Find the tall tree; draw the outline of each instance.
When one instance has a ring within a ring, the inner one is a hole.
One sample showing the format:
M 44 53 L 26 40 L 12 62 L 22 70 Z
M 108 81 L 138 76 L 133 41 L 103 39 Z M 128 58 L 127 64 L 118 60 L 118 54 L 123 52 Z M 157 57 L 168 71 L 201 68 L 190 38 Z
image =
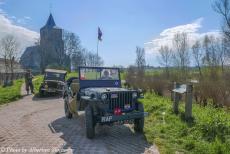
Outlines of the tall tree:
M 200 76 L 202 76 L 201 65 L 202 65 L 203 55 L 202 47 L 200 41 L 197 40 L 193 46 L 192 47 L 192 51 L 195 62 L 197 67 L 198 67 Z
M 145 69 L 144 68 L 146 64 L 145 57 L 145 52 L 144 48 L 136 47 L 136 66 L 141 69 Z
M 221 52 L 218 49 L 219 43 L 220 43 L 218 38 L 213 37 L 215 36 L 209 35 L 211 36 L 206 35 L 203 41 L 203 48 L 205 52 L 204 61 L 204 63 L 212 69 L 217 68 L 219 64 L 219 60 L 220 60 L 218 55 L 220 54 L 217 52 Z
M 69 32 L 65 32 L 64 35 L 64 47 L 65 53 L 71 60 L 71 64 L 76 70 L 78 67 L 79 66 L 102 66 L 104 62 L 100 56 L 98 56 L 98 62 L 97 59 L 97 54 L 94 54 L 94 53 L 87 50 L 86 48 L 82 47 L 81 42 L 79 37 L 73 33 Z
M 161 46 L 160 50 L 159 48 L 160 58 L 160 63 L 165 69 L 165 71 L 168 79 L 169 76 L 169 67 L 171 63 L 172 54 L 172 50 L 168 48 L 170 47 L 167 46 Z
M 189 52 L 188 39 L 187 33 L 183 33 L 185 32 L 181 33 L 176 33 L 174 36 L 173 41 L 174 51 L 175 49 L 173 56 L 175 65 L 180 68 L 182 77 L 186 78 L 189 64 L 190 64 Z
M 76 35 L 73 33 L 65 31 L 63 36 L 64 44 L 64 48 L 65 54 L 71 57 L 74 52 L 77 52 L 81 50 L 82 49 L 81 44 L 80 38 Z
M 104 62 L 102 58 L 99 56 L 97 58 L 97 54 L 89 51 L 86 51 L 85 54 L 85 65 L 88 66 L 103 66 Z
M 223 37 L 219 39 L 217 43 L 218 43 L 217 46 L 217 53 L 219 60 L 222 72 L 223 74 L 224 72 L 224 67 L 229 60 L 229 43 L 227 39 L 225 38 L 227 37 Z
M 13 81 L 14 77 L 14 69 L 16 60 L 15 60 L 17 56 L 19 48 L 19 44 L 15 37 L 11 35 L 8 35 L 1 39 L 0 49 L 1 47 L 1 55 L 3 56 L 5 64 L 5 73 L 8 74 L 6 73 L 11 73 L 10 77 L 10 81 Z M 8 82 L 8 77 L 7 75 L 6 82 Z
M 76 69 L 80 64 L 78 63 L 81 63 L 81 57 L 82 59 L 81 54 L 82 56 L 81 50 L 82 50 L 80 38 L 78 36 L 71 32 L 65 31 L 64 32 L 63 38 L 64 42 L 64 52 L 66 56 L 67 57 L 63 60 L 66 61 L 72 61 L 69 63 L 71 63 L 70 65 L 74 66 Z
M 225 36 L 230 40 L 230 1 L 228 0 L 217 0 L 213 3 L 213 7 L 214 11 L 215 11 L 219 14 L 220 14 L 223 20 L 222 30 Z
M 145 57 L 145 52 L 144 48 L 136 47 L 136 63 L 137 71 L 138 79 L 137 81 L 140 86 L 143 81 L 145 73 L 145 68 L 146 64 Z

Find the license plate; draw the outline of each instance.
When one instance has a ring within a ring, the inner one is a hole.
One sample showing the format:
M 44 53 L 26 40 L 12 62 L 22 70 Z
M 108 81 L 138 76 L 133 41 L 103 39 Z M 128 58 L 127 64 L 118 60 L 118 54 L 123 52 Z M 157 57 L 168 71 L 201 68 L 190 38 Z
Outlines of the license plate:
M 118 94 L 111 94 L 111 98 L 118 98 Z
M 55 92 L 55 90 L 53 89 L 48 89 L 48 92 Z
M 125 120 L 121 121 L 118 121 L 113 124 L 117 125 L 129 124 L 133 124 L 134 122 L 134 120 Z
M 101 122 L 110 122 L 112 120 L 112 116 L 105 116 L 101 117 Z

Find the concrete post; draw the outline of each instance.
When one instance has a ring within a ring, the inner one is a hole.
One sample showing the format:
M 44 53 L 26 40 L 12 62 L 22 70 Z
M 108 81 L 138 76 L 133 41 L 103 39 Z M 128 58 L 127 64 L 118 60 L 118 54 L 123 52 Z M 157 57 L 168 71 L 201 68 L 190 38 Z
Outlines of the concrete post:
M 186 95 L 185 110 L 185 119 L 188 120 L 192 118 L 192 105 L 193 91 L 193 85 L 191 84 L 187 84 L 186 91 Z
M 173 92 L 173 112 L 176 114 L 180 113 L 179 112 L 178 105 L 179 107 L 179 94 L 175 92 Z M 179 88 L 180 84 L 179 86 L 179 83 L 174 82 L 174 89 Z

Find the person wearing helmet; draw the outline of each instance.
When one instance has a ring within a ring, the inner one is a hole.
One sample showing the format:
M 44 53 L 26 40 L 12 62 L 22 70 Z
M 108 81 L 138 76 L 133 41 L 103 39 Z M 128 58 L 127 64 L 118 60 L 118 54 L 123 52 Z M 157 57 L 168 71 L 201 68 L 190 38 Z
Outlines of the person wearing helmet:
M 29 92 L 29 88 L 32 94 L 34 93 L 34 89 L 33 82 L 32 83 L 33 76 L 30 69 L 27 69 L 26 73 L 25 74 L 25 85 L 27 93 L 28 96 Z

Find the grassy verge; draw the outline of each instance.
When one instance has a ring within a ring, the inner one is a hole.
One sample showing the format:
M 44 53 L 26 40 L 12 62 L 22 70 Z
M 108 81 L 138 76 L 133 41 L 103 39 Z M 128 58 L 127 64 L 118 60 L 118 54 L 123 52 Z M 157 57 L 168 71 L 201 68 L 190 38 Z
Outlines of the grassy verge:
M 70 72 L 72 73 L 68 73 L 66 79 L 66 80 L 71 77 L 78 77 L 78 73 L 76 72 Z
M 145 120 L 145 135 L 149 143 L 155 143 L 159 147 L 160 153 L 173 153 L 180 152 L 184 153 L 215 154 L 225 154 L 229 153 L 230 149 L 230 116 L 229 112 L 223 109 L 219 109 L 208 106 L 204 108 L 196 104 L 193 104 L 193 115 L 194 119 L 193 122 L 188 123 L 184 121 L 184 105 L 180 103 L 180 114 L 176 115 L 172 113 L 172 104 L 169 99 L 158 96 L 151 94 L 147 94 L 142 101 L 144 105 L 146 111 L 149 112 L 149 116 Z
M 21 94 L 21 87 L 23 83 L 23 79 L 18 79 L 20 80 L 15 80 L 13 85 L 12 86 L 4 87 L 0 87 L 0 105 L 11 102 L 17 100 L 22 97 Z
M 34 86 L 34 90 L 35 94 L 38 94 L 39 92 L 39 88 L 43 80 L 43 75 L 38 75 L 40 76 L 36 76 L 33 82 Z

